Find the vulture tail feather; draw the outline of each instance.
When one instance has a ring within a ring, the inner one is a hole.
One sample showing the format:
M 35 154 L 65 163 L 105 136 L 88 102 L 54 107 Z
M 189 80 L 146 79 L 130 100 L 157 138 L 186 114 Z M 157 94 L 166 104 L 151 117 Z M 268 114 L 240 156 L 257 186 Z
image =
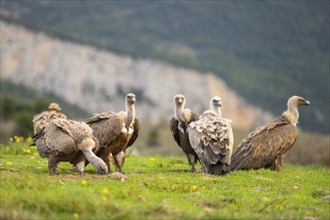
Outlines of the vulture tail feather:
M 211 164 L 207 167 L 208 171 L 208 173 L 216 175 L 224 175 L 230 172 L 230 168 L 227 164 L 223 163 L 218 163 L 216 164 Z
M 247 147 L 241 147 L 233 156 L 231 162 L 231 171 L 236 170 L 237 170 L 241 169 L 241 165 L 245 162 L 246 159 L 248 159 L 248 155 L 251 153 L 252 149 Z

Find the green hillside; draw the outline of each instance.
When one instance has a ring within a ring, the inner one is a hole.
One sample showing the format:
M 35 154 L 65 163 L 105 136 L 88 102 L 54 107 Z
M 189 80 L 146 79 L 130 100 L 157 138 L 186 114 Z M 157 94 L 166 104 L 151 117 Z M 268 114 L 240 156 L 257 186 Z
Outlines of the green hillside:
M 286 99 L 292 95 L 300 95 L 309 99 L 312 103 L 311 108 L 302 109 L 300 123 L 301 129 L 317 132 L 329 133 L 329 25 L 329 1 L 166 1 L 27 1 L 11 1 L 1 1 L 1 16 L 6 19 L 26 25 L 30 27 L 43 30 L 56 36 L 109 49 L 116 52 L 165 60 L 174 64 L 198 69 L 204 71 L 211 71 L 223 78 L 229 85 L 250 102 L 271 111 L 276 115 L 280 114 L 286 107 Z

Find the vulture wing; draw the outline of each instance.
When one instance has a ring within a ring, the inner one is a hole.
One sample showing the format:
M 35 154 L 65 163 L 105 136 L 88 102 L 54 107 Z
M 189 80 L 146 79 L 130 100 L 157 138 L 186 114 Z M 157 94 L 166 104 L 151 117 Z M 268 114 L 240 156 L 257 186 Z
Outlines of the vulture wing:
M 180 138 L 178 126 L 179 125 L 179 121 L 174 117 L 172 117 L 172 119 L 170 121 L 170 129 L 175 141 L 176 141 L 176 142 L 181 148 L 180 142 Z
M 182 150 L 186 155 L 190 166 L 191 166 L 191 171 L 195 171 L 195 165 L 198 161 L 198 157 L 196 153 L 189 142 L 188 129 L 190 123 L 197 120 L 198 119 L 198 115 L 187 109 L 185 109 L 184 112 L 185 121 L 189 123 L 183 123 L 179 121 L 174 116 L 170 121 L 170 129 L 175 141 Z
M 138 136 L 139 132 L 139 131 L 141 128 L 141 124 L 139 119 L 135 118 L 134 125 L 134 131 L 131 138 L 128 143 L 127 148 L 131 146 L 134 143 Z
M 91 117 L 86 120 L 86 123 L 89 124 L 97 123 L 97 122 L 108 119 L 112 117 L 117 114 L 114 112 L 110 111 L 108 112 L 96 113 Z
M 186 131 L 187 127 L 186 127 L 187 125 L 183 123 L 179 123 L 179 121 L 173 116 L 170 121 L 170 128 L 172 135 L 174 138 L 174 139 L 179 146 L 182 147 L 182 144 L 180 140 L 180 130 L 181 132 L 181 136 L 183 135 L 187 135 Z M 185 114 L 188 115 L 188 124 L 189 124 L 199 119 L 199 115 L 193 112 L 188 109 L 185 109 Z
M 51 121 L 55 119 L 67 119 L 66 115 L 61 112 L 60 112 L 53 110 L 47 110 L 38 114 L 33 117 L 34 133 L 35 134 L 37 133 L 46 126 L 47 122 Z
M 230 137 L 231 127 L 228 121 L 224 119 L 220 118 L 214 113 L 210 111 L 207 111 L 201 116 L 199 120 L 190 124 L 189 133 L 189 139 L 192 147 L 195 151 L 199 158 L 202 164 L 203 168 L 205 172 L 220 175 L 224 174 L 228 172 L 227 168 L 230 162 L 230 158 L 232 149 L 232 145 L 230 145 Z
M 190 110 L 191 114 L 190 121 L 189 123 L 199 120 L 199 115 L 198 114 L 191 111 Z
M 50 148 L 55 149 L 53 150 L 60 153 L 67 154 L 71 153 L 74 151 L 80 151 L 77 147 L 77 142 L 87 137 L 92 137 L 92 130 L 86 123 L 62 119 L 55 119 L 49 123 L 45 129 L 46 139 L 46 145 Z
M 46 157 L 48 153 L 50 153 L 47 149 L 47 147 L 45 141 L 45 128 L 42 128 L 41 130 L 32 137 L 33 141 L 34 142 L 29 145 L 32 146 L 37 146 L 37 151 L 38 149 L 39 154 L 42 158 Z
M 47 154 L 52 154 L 60 156 L 63 155 L 69 154 L 75 151 L 78 151 L 77 147 L 76 149 L 76 144 L 74 140 L 71 135 L 73 135 L 66 132 L 63 128 L 57 125 L 62 123 L 60 122 L 55 122 L 55 120 L 51 122 L 45 127 L 45 143 L 47 147 Z
M 258 128 L 254 131 L 249 134 L 248 137 L 242 140 L 232 158 L 231 170 L 246 169 L 272 168 L 274 162 L 280 154 L 284 154 L 292 147 L 296 140 L 297 132 L 296 127 L 288 122 L 285 117 L 279 117 L 269 124 Z
M 97 139 L 99 142 L 101 148 L 104 147 L 102 148 L 109 146 L 115 139 L 120 133 L 122 129 L 122 127 L 123 121 L 118 117 L 116 113 L 112 112 L 102 112 L 104 113 L 95 114 L 91 117 L 87 119 L 86 123 L 93 129 L 93 134 Z
M 56 119 L 51 122 L 51 123 L 55 124 L 57 127 L 67 134 L 72 138 L 76 140 L 81 140 L 85 138 L 86 137 L 93 137 L 93 131 L 86 123 L 82 122 L 69 120 L 61 119 Z

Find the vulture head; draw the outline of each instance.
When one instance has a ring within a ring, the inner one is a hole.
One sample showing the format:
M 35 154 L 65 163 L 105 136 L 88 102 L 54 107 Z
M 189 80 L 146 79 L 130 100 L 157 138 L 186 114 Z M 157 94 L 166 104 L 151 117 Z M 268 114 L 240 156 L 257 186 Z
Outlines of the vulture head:
M 51 102 L 48 108 L 50 110 L 54 110 L 60 112 L 61 110 L 60 106 L 56 103 L 54 101 L 52 104 Z
M 78 145 L 78 149 L 81 149 L 85 156 L 88 161 L 92 163 L 92 164 L 96 169 L 99 174 L 104 175 L 108 173 L 108 168 L 104 161 L 98 157 L 93 153 L 91 149 L 94 149 L 98 145 L 97 141 L 94 140 L 94 138 L 86 138 L 79 142 Z
M 174 97 L 174 101 L 175 107 L 177 107 L 183 109 L 185 105 L 185 97 L 181 94 L 176 95 Z
M 306 105 L 310 105 L 310 102 L 302 97 L 298 96 L 293 96 L 289 98 L 287 103 L 288 109 L 283 114 L 290 122 L 292 124 L 296 126 L 296 125 L 298 122 L 299 115 L 298 108 L 299 106 Z
M 288 108 L 293 107 L 297 108 L 298 107 L 304 105 L 310 105 L 310 102 L 302 97 L 298 96 L 293 96 L 291 97 L 290 97 L 287 104 L 288 106 Z
M 180 94 L 174 96 L 174 114 L 177 120 L 181 121 L 182 122 L 189 122 L 190 120 L 191 114 L 190 110 L 184 109 L 185 105 L 185 99 L 184 95 Z
M 136 101 L 136 97 L 135 94 L 131 93 L 128 93 L 126 96 L 125 101 L 128 106 L 129 106 L 133 105 Z
M 210 104 L 211 108 L 212 106 L 216 106 L 221 107 L 222 105 L 222 100 L 219 96 L 215 96 L 211 99 Z
M 222 116 L 221 109 L 222 103 L 222 99 L 218 96 L 214 96 L 210 101 L 210 105 L 211 111 L 215 112 L 217 115 L 221 117 Z

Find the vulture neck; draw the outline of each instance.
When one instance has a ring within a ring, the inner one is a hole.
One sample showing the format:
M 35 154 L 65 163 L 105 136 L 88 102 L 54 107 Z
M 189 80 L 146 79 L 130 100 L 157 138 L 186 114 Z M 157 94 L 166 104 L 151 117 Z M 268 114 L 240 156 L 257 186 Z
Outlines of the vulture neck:
M 211 111 L 217 114 L 217 116 L 222 117 L 221 107 L 219 106 L 217 106 L 211 105 Z
M 288 103 L 288 109 L 281 115 L 284 116 L 292 125 L 296 126 L 297 122 L 298 124 L 299 113 L 297 107 L 291 103 Z
M 184 111 L 183 106 L 179 107 L 181 106 L 176 106 L 175 115 L 178 120 L 182 122 L 185 122 L 186 121 L 184 115 Z
M 128 129 L 131 125 L 133 122 L 135 118 L 135 108 L 133 103 L 132 105 L 126 104 L 126 111 L 125 120 L 126 128 Z

